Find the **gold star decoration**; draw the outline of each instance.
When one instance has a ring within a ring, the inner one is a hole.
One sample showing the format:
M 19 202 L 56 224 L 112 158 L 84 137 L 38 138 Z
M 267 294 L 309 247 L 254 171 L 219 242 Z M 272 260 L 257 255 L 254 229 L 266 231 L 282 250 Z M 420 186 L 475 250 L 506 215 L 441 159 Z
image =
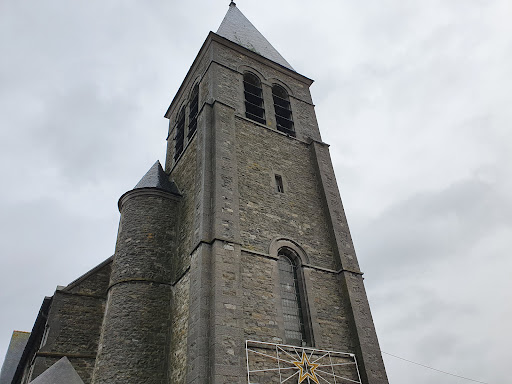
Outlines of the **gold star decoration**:
M 312 379 L 315 383 L 319 384 L 319 382 L 314 371 L 320 364 L 311 363 L 308 358 L 304 351 L 302 353 L 302 357 L 301 361 L 292 361 L 292 363 L 298 367 L 300 371 L 299 381 L 298 382 L 299 384 L 308 378 Z

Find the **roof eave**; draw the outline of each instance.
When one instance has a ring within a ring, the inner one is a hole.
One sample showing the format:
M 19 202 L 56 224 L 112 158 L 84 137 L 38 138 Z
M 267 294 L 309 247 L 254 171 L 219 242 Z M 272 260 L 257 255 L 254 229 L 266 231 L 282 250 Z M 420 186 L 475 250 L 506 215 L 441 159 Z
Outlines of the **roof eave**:
M 313 84 L 314 80 L 307 77 L 274 61 L 267 58 L 215 33 L 215 32 L 210 31 L 199 51 L 174 97 L 164 116 L 165 118 L 169 119 L 176 102 L 178 101 L 178 97 L 187 85 L 191 74 L 195 71 L 198 64 L 208 49 L 211 43 L 214 41 L 250 57 L 281 72 L 286 74 L 291 77 L 306 84 L 308 87 Z
M 178 97 L 181 93 L 185 86 L 190 76 L 195 70 L 200 60 L 206 52 L 208 47 L 212 40 L 211 37 L 214 33 L 210 32 L 205 40 L 202 45 L 192 64 L 187 72 L 185 77 L 178 90 L 173 98 L 169 107 L 164 115 L 165 118 L 169 119 L 171 112 Z
M 307 77 L 297 72 L 296 71 L 278 63 L 249 49 L 230 40 L 213 32 L 209 32 L 215 36 L 214 40 L 222 44 L 240 52 L 246 54 L 252 58 L 265 64 L 296 79 L 310 86 L 314 81 L 314 80 Z

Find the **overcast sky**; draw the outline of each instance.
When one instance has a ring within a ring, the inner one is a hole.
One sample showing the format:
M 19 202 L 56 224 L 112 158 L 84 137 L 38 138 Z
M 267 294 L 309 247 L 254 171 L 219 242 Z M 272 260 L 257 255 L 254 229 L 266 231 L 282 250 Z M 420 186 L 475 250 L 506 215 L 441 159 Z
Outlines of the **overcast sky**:
M 238 0 L 238 7 L 298 72 L 316 80 L 311 89 L 324 142 L 329 143 L 340 189 L 362 270 L 382 351 L 491 384 L 510 383 L 512 300 L 512 125 L 512 2 L 508 0 L 329 0 L 318 2 L 299 0 Z M 65 285 L 113 254 L 119 217 L 117 199 L 134 186 L 157 158 L 164 162 L 167 121 L 162 117 L 209 31 L 217 31 L 230 1 L 137 1 L 1 0 L 0 5 L 0 265 L 0 362 L 4 355 L 13 329 L 30 331 L 44 296 L 52 295 L 57 285 Z M 391 384 L 464 383 L 468 381 L 441 374 L 383 355 Z

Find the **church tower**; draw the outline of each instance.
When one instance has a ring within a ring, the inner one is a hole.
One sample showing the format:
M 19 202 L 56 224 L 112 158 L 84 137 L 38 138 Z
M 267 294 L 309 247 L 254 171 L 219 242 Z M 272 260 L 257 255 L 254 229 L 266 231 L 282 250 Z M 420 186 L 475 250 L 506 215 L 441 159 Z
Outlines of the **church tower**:
M 388 383 L 360 271 L 336 182 L 327 144 L 321 138 L 309 89 L 313 81 L 296 72 L 232 2 L 217 32 L 209 34 L 165 115 L 169 122 L 165 171 L 179 190 L 180 200 L 176 213 L 160 225 L 175 225 L 176 246 L 172 252 L 172 285 L 169 368 L 171 383 L 278 383 L 295 374 L 288 382 L 333 382 L 334 375 L 362 383 L 373 384 Z M 315 369 L 310 364 L 303 372 L 293 361 L 301 362 L 303 350 L 312 362 L 318 360 L 321 366 Z M 315 350 L 328 351 L 334 366 L 328 366 Z
M 54 295 L 45 299 L 31 334 L 24 335 L 23 344 L 9 352 L 10 359 L 1 372 L 6 384 L 46 383 L 109 384 L 202 384 L 337 383 L 388 384 L 360 270 L 336 182 L 327 144 L 322 141 L 309 88 L 314 81 L 296 72 L 232 2 L 217 32 L 208 35 L 165 115 L 169 122 L 165 168 L 157 161 L 136 186 L 118 199 L 121 216 L 115 255 L 65 287 L 58 287 Z

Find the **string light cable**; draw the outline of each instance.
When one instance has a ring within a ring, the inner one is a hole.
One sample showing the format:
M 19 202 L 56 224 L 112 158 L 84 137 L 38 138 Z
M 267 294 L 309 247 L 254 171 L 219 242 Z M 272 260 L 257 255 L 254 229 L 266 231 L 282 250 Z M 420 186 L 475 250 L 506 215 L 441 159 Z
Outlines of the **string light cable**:
M 403 358 L 387 352 L 382 351 L 382 353 L 410 363 L 414 364 L 445 374 L 459 378 L 478 383 L 485 384 L 490 384 L 485 382 L 465 377 L 455 374 L 441 370 L 435 368 L 419 363 Z

